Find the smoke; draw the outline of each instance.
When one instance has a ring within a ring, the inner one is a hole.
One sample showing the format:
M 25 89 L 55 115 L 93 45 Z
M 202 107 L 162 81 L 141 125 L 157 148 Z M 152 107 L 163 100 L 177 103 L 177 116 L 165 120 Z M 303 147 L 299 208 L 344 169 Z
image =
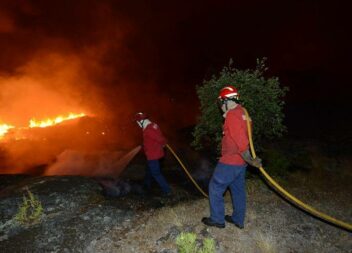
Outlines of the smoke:
M 1 10 L 0 11 L 0 33 L 8 33 L 12 32 L 15 28 L 13 19 L 5 12 Z
M 104 151 L 98 152 L 84 153 L 74 150 L 66 150 L 58 155 L 55 163 L 48 168 L 45 172 L 45 175 L 74 175 L 97 176 L 112 176 L 116 168 L 118 162 L 122 155 L 122 152 L 108 152 Z
M 96 48 L 86 55 L 82 53 L 68 52 L 63 50 L 53 51 L 47 49 L 38 51 L 30 60 L 11 73 L 0 77 L 0 123 L 10 124 L 20 129 L 29 126 L 30 119 L 43 120 L 49 118 L 54 118 L 60 115 L 66 116 L 70 113 L 82 113 L 103 120 L 108 114 L 101 96 L 93 81 L 99 70 L 95 65 L 90 63 L 98 61 L 97 54 L 92 54 L 93 51 L 98 52 Z M 13 140 L 1 145 L 3 158 L 1 162 L 2 171 L 13 173 L 15 172 L 38 173 L 34 168 L 49 163 L 66 148 L 77 148 L 82 150 L 102 147 L 101 142 L 107 142 L 100 133 L 112 133 L 114 131 L 108 131 L 106 124 L 101 124 L 86 129 L 85 125 L 76 126 L 78 122 L 68 126 L 52 127 L 52 130 L 43 129 L 33 130 L 21 130 L 26 132 L 26 138 L 32 138 L 27 140 Z M 89 141 L 82 141 L 87 139 L 84 133 L 89 133 Z M 117 136 L 110 134 L 110 139 Z
M 138 146 L 127 153 L 122 151 L 99 151 L 83 152 L 75 150 L 66 150 L 57 156 L 55 163 L 50 166 L 45 172 L 44 175 L 81 175 L 99 177 L 106 177 L 117 178 L 120 174 L 139 151 L 141 146 Z
M 85 83 L 84 77 L 80 77 L 80 64 L 79 59 L 75 56 L 71 56 L 55 54 L 45 54 L 35 58 L 24 66 L 18 68 L 16 75 L 0 77 L 1 94 L 0 101 L 0 113 L 1 121 L 18 126 L 26 126 L 31 118 L 43 119 L 72 112 L 78 113 L 83 111 L 88 113 L 88 108 L 82 102 L 80 86 L 75 84 Z
M 137 19 L 126 14 L 134 7 L 127 3 L 111 1 L 4 1 L 0 2 L 0 46 L 3 50 L 0 60 L 0 122 L 12 125 L 18 128 L 27 126 L 30 119 L 41 120 L 71 113 L 84 113 L 100 121 L 92 130 L 76 122 L 69 127 L 58 127 L 53 130 L 45 130 L 31 131 L 31 135 L 36 135 L 35 140 L 17 140 L 10 143 L 0 143 L 1 167 L 0 172 L 27 172 L 40 165 L 50 164 L 56 159 L 62 162 L 65 149 L 74 152 L 108 152 L 132 148 L 141 142 L 141 131 L 132 120 L 134 114 L 139 111 L 145 111 L 150 115 L 152 120 L 159 124 L 167 137 L 174 134 L 175 129 L 194 123 L 195 105 L 186 103 L 195 100 L 189 98 L 192 91 L 187 90 L 177 93 L 179 89 L 170 74 L 168 80 L 160 79 L 160 57 L 158 53 L 159 44 L 154 42 L 154 37 L 145 32 L 146 37 L 141 36 L 141 27 L 144 21 L 150 18 L 148 13 L 140 12 Z M 88 166 L 90 171 L 95 167 L 84 163 L 80 165 L 73 159 L 65 157 L 64 168 Z M 95 156 L 95 164 L 102 158 Z

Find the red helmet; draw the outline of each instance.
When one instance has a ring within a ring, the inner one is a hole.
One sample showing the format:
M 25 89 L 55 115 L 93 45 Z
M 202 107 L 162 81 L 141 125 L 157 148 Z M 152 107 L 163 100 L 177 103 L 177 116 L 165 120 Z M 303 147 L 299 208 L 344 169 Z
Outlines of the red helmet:
M 147 114 L 142 112 L 138 112 L 135 116 L 135 121 L 140 121 L 144 120 L 148 118 L 148 115 Z
M 226 86 L 220 90 L 218 98 L 219 99 L 225 100 L 226 99 L 233 98 L 237 100 L 238 100 L 239 96 L 237 89 L 233 86 L 229 85 L 227 86 Z

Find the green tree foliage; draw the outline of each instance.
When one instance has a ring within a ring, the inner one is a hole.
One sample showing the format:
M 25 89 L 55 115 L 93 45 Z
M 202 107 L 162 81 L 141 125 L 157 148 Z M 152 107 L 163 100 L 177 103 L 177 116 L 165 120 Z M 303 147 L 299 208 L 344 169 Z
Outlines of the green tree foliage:
M 217 103 L 217 97 L 220 90 L 227 85 L 234 85 L 239 91 L 241 103 L 248 111 L 253 122 L 253 139 L 256 144 L 256 148 L 260 148 L 261 144 L 264 139 L 271 139 L 275 137 L 279 137 L 287 130 L 283 124 L 284 115 L 283 110 L 284 103 L 283 98 L 288 90 L 288 87 L 281 87 L 277 77 L 266 78 L 263 74 L 267 71 L 266 64 L 266 58 L 261 59 L 257 59 L 257 65 L 255 69 L 240 70 L 233 67 L 233 61 L 230 60 L 229 65 L 224 67 L 218 75 L 213 75 L 210 80 L 204 80 L 202 85 L 197 86 L 197 94 L 200 101 L 200 108 L 201 114 L 197 124 L 193 133 L 194 139 L 192 145 L 199 149 L 206 145 L 215 145 L 219 146 L 222 135 L 223 118 Z

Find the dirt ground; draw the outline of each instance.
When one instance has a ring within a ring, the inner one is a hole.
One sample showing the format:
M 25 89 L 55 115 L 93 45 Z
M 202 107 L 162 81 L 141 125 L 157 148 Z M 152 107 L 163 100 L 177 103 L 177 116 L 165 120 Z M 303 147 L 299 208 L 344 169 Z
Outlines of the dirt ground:
M 176 239 L 181 232 L 191 232 L 196 234 L 200 245 L 205 238 L 214 238 L 216 245 L 216 252 L 332 252 L 352 252 L 352 233 L 333 226 L 311 216 L 293 206 L 277 194 L 265 184 L 263 180 L 258 177 L 247 180 L 247 215 L 244 229 L 240 230 L 231 224 L 227 224 L 225 229 L 207 227 L 201 223 L 201 218 L 209 215 L 208 199 L 200 199 L 141 213 L 129 222 L 124 223 L 123 227 L 117 227 L 92 244 L 91 252 L 177 252 Z M 313 169 L 310 173 L 302 172 L 296 172 L 280 183 L 285 188 L 291 193 L 315 208 L 345 222 L 352 223 L 352 203 L 351 174 L 347 169 L 337 174 L 327 170 L 318 172 Z M 232 212 L 231 196 L 227 192 L 225 200 L 227 214 Z M 342 165 L 348 166 L 350 162 L 348 158 Z

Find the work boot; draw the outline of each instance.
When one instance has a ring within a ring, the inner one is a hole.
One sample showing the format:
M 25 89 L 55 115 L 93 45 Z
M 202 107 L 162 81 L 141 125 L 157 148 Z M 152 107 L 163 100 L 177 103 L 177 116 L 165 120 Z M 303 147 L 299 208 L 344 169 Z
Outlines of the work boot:
M 225 224 L 217 223 L 213 221 L 212 220 L 210 217 L 203 217 L 201 221 L 206 225 L 209 226 L 213 226 L 219 228 L 225 228 Z
M 245 227 L 240 225 L 236 223 L 235 223 L 230 215 L 225 215 L 225 220 L 228 222 L 233 224 L 240 229 L 242 229 Z

